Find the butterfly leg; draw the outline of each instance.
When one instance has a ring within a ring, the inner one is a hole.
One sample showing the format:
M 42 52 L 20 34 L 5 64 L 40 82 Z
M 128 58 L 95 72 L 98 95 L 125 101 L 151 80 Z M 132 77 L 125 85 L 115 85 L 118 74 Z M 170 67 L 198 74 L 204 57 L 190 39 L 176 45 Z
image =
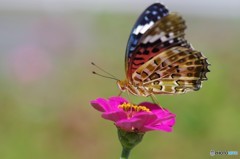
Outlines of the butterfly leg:
M 130 97 L 130 93 L 131 92 L 127 91 L 127 98 L 130 103 L 132 103 Z M 131 113 L 132 111 L 132 105 L 131 107 Z
M 157 103 L 151 94 L 150 97 L 153 103 L 157 104 Z
M 128 90 L 127 92 L 127 98 L 130 103 L 131 103 L 130 94 Z
M 158 100 L 154 94 L 151 94 L 150 96 L 153 102 L 153 103 L 157 104 L 164 112 L 164 108 L 162 107 L 160 106 L 162 105 L 160 105 Z
M 117 95 L 120 96 L 122 95 L 122 91 L 119 91 L 121 92 Z

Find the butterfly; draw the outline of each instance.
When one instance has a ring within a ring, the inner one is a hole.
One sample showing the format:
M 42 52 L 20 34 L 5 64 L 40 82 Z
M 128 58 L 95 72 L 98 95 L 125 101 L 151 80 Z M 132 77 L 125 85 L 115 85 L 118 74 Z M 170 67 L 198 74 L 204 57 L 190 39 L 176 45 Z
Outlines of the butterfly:
M 184 19 L 176 13 L 170 12 L 162 3 L 154 3 L 145 10 L 140 16 L 136 22 L 131 32 L 127 45 L 125 56 L 125 65 L 126 79 L 117 81 L 117 85 L 122 92 L 127 91 L 134 95 L 146 97 L 155 94 L 181 94 L 192 91 L 196 91 L 200 89 L 204 80 L 207 80 L 206 73 L 210 72 L 208 68 L 209 64 L 206 57 L 204 57 L 202 53 L 194 49 L 190 43 L 184 38 L 186 26 Z

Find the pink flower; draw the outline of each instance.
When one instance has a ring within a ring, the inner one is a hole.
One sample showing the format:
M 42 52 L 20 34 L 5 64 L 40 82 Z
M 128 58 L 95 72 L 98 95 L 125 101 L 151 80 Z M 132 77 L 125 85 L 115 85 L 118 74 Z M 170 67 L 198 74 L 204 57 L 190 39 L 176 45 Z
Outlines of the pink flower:
M 121 97 L 110 97 L 109 99 L 99 98 L 95 100 L 91 101 L 91 105 L 96 109 L 101 112 L 102 112 L 102 117 L 105 119 L 113 121 L 117 127 L 125 131 L 130 132 L 145 132 L 155 130 L 170 132 L 172 131 L 172 128 L 175 123 L 175 119 L 176 115 L 167 110 L 160 107 L 156 104 L 154 104 L 149 102 L 145 102 L 141 103 L 138 105 L 134 105 L 130 103 L 125 99 Z

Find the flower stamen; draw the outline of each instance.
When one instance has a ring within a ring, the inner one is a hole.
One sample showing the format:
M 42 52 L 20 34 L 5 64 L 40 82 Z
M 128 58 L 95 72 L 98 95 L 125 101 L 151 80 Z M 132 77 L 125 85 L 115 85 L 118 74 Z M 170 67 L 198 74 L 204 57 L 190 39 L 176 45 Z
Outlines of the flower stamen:
M 150 109 L 145 106 L 140 106 L 129 103 L 124 102 L 124 103 L 118 106 L 120 108 L 127 112 L 129 111 L 134 112 L 150 112 Z

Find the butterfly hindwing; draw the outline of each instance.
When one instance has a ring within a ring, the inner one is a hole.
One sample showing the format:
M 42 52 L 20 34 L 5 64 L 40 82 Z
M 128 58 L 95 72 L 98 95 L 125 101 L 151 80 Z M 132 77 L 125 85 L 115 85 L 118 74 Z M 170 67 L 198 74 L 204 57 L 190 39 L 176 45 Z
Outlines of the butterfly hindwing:
M 133 76 L 134 83 L 137 83 L 142 85 L 151 92 L 151 91 L 155 94 L 169 94 L 184 93 L 188 91 L 191 91 L 200 89 L 202 81 L 207 79 L 206 77 L 206 73 L 209 72 L 207 59 L 199 52 L 188 48 L 180 47 L 174 47 L 170 49 L 163 52 L 150 60 L 137 69 Z

